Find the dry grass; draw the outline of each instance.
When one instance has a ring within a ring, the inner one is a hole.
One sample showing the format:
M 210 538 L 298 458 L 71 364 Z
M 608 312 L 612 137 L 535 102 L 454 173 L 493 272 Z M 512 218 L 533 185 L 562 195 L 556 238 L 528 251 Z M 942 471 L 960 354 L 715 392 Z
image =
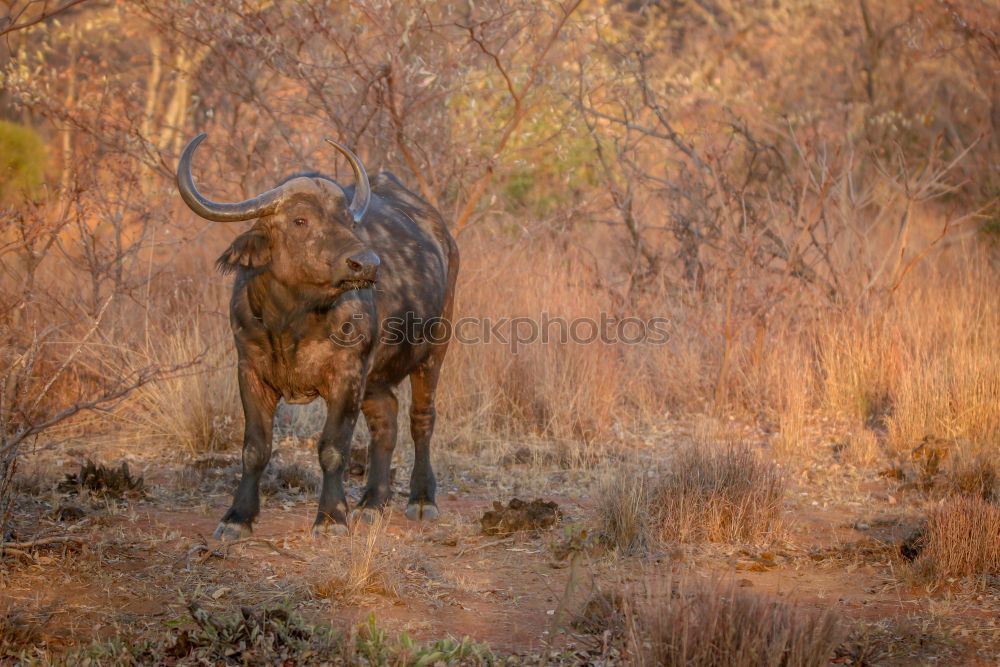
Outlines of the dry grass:
M 987 501 L 1000 502 L 1000 472 L 997 468 L 997 463 L 988 455 L 981 454 L 974 456 L 960 456 L 954 457 L 947 471 L 945 482 L 946 489 L 950 494 L 978 497 Z
M 172 332 L 167 331 L 156 334 L 156 342 L 146 346 L 143 355 L 137 355 L 136 365 L 172 365 L 198 358 L 202 358 L 202 364 L 179 376 L 145 386 L 132 397 L 128 409 L 122 416 L 133 427 L 135 437 L 156 442 L 194 454 L 225 450 L 238 443 L 242 433 L 243 417 L 234 362 L 235 356 L 228 331 L 219 326 L 204 326 L 196 322 Z
M 310 468 L 298 463 L 272 463 L 269 467 L 261 481 L 261 492 L 266 495 L 276 495 L 284 493 L 289 493 L 293 494 L 304 493 L 312 494 L 319 490 L 321 481 L 319 475 Z
M 667 473 L 652 490 L 651 503 L 658 511 L 658 532 L 662 540 L 689 542 L 705 541 L 747 543 L 767 542 L 780 535 L 784 480 L 776 466 L 762 459 L 746 445 L 727 446 L 719 449 L 689 445 L 680 450 Z
M 970 257 L 967 266 L 944 275 L 930 272 L 915 286 L 891 301 L 884 307 L 853 311 L 840 315 L 820 329 L 816 345 L 823 399 L 816 407 L 832 414 L 844 414 L 859 423 L 885 429 L 887 441 L 896 452 L 907 451 L 928 435 L 961 442 L 971 451 L 995 450 L 1000 434 L 1000 358 L 995 353 L 996 333 L 1000 328 L 1000 311 L 994 298 L 1000 281 L 986 263 Z
M 677 542 L 697 542 L 766 543 L 778 537 L 782 530 L 781 512 L 785 486 L 784 479 L 775 465 L 762 459 L 746 445 L 734 444 L 719 446 L 692 443 L 681 446 L 666 468 L 653 472 L 648 465 L 621 466 L 603 482 L 599 494 L 598 514 L 604 540 L 623 553 L 635 552 L 650 544 Z
M 778 428 L 772 447 L 780 457 L 793 461 L 812 450 L 805 428 L 812 416 L 824 416 L 848 423 L 845 461 L 870 466 L 887 453 L 897 455 L 913 448 L 926 435 L 958 441 L 967 452 L 995 452 L 1000 436 L 1000 359 L 994 352 L 1000 315 L 994 296 L 1000 287 L 1000 273 L 973 251 L 916 273 L 896 293 L 814 317 L 779 318 L 767 328 L 742 325 L 733 342 L 733 366 L 724 389 L 725 410 L 755 418 L 765 414 Z M 574 262 L 575 252 L 546 239 L 534 239 L 531 245 L 498 246 L 495 238 L 464 237 L 463 264 L 457 315 L 485 318 L 557 316 L 599 318 L 601 312 L 670 319 L 670 339 L 664 345 L 531 344 L 512 354 L 510 345 L 495 340 L 475 346 L 455 344 L 450 352 L 442 385 L 442 423 L 473 448 L 529 437 L 552 443 L 570 463 L 589 463 L 629 434 L 656 424 L 670 413 L 701 412 L 712 400 L 721 357 L 722 312 L 711 291 L 697 297 L 674 291 L 668 299 L 641 296 L 624 308 L 612 290 L 593 289 L 601 277 L 593 274 L 588 261 Z
M 14 659 L 28 653 L 32 647 L 42 641 L 44 626 L 48 619 L 35 617 L 36 616 L 16 607 L 0 610 L 0 662 L 5 658 Z
M 627 410 L 628 397 L 641 389 L 629 378 L 630 366 L 618 346 L 558 341 L 559 323 L 547 327 L 551 341 L 517 346 L 492 336 L 479 345 L 454 344 L 450 350 L 441 387 L 441 410 L 453 430 L 468 424 L 476 434 L 492 433 L 497 441 L 512 436 L 538 436 L 557 441 L 589 444 L 565 453 L 568 459 L 592 459 L 600 437 L 608 434 L 618 422 L 635 413 Z M 522 246 L 498 247 L 496 243 L 471 240 L 464 248 L 457 318 L 470 316 L 493 322 L 521 317 L 540 322 L 542 314 L 572 322 L 573 318 L 596 317 L 611 310 L 610 295 L 589 288 L 588 273 L 575 264 L 572 254 L 541 244 L 533 249 Z M 531 324 L 516 325 L 523 335 L 529 334 Z
M 736 667 L 828 665 L 844 635 L 836 617 L 828 611 L 820 612 L 768 596 L 746 592 L 730 584 L 700 582 L 687 578 L 677 582 L 658 582 L 650 585 L 643 599 L 637 602 L 630 618 L 631 652 L 639 664 L 689 667 L 726 665 Z
M 322 578 L 311 587 L 316 597 L 336 600 L 342 604 L 358 604 L 373 595 L 395 598 L 399 596 L 399 588 L 403 575 L 400 565 L 399 557 L 386 538 L 386 530 L 390 521 L 390 510 L 376 515 L 371 524 L 360 523 L 354 527 L 344 546 L 331 557 L 330 567 L 336 574 Z
M 948 499 L 930 512 L 926 529 L 924 550 L 915 565 L 918 574 L 940 582 L 950 578 L 973 577 L 987 575 L 1000 576 L 1000 505 L 976 497 L 966 496 L 956 496 Z
M 653 538 L 652 525 L 655 521 L 651 515 L 649 486 L 656 481 L 646 479 L 644 469 L 637 464 L 618 466 L 601 481 L 597 495 L 599 502 L 597 509 L 600 535 L 606 543 L 622 553 L 629 554 L 643 551 Z
M 843 443 L 843 447 L 839 452 L 839 457 L 842 462 L 849 463 L 862 467 L 871 467 L 883 457 L 882 448 L 875 432 L 868 428 L 856 425 L 847 435 Z

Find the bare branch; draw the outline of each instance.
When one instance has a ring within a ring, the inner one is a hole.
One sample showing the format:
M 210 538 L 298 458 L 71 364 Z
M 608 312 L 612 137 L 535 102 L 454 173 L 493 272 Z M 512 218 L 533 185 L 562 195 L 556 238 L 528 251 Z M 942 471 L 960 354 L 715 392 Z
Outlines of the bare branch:
M 60 14 L 88 0 L 66 0 L 63 4 L 50 8 L 48 0 L 28 0 L 20 9 L 14 4 L 5 17 L 0 18 L 0 37 L 21 30 L 28 28 Z M 29 9 L 40 4 L 42 9 L 35 15 L 30 17 L 25 17 Z

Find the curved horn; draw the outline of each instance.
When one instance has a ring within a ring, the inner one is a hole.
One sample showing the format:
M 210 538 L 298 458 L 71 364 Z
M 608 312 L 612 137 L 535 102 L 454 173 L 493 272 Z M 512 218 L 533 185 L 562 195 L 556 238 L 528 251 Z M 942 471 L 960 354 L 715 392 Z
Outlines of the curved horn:
M 361 222 L 369 205 L 371 197 L 370 183 L 364 166 L 359 158 L 349 149 L 329 138 L 325 140 L 347 158 L 353 169 L 356 181 L 354 195 L 350 205 L 350 212 L 356 224 Z
M 248 200 L 234 203 L 219 203 L 211 201 L 202 196 L 195 186 L 191 172 L 191 163 L 193 155 L 200 143 L 208 136 L 202 132 L 189 142 L 182 153 L 177 170 L 177 185 L 181 196 L 190 209 L 201 217 L 212 221 L 225 222 L 249 220 L 272 213 L 279 201 L 282 189 L 278 187 Z

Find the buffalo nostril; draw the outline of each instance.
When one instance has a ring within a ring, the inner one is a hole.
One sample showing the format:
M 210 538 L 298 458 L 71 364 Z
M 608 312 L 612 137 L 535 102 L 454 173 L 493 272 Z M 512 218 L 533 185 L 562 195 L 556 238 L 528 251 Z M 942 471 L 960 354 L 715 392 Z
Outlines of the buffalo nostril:
M 366 250 L 355 254 L 346 259 L 346 263 L 350 271 L 355 275 L 361 278 L 369 280 L 374 280 L 380 264 L 380 259 L 377 254 L 370 250 Z

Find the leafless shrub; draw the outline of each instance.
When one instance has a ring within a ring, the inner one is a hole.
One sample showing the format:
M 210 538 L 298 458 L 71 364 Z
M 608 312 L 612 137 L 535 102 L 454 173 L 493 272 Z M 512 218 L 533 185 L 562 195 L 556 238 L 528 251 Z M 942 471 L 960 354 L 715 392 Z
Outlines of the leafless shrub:
M 838 619 L 829 611 L 817 611 L 796 603 L 738 589 L 734 583 L 702 582 L 686 577 L 677 582 L 658 580 L 635 602 L 630 619 L 630 653 L 639 664 L 692 667 L 724 665 L 741 666 L 821 666 L 829 663 L 844 635 Z
M 929 513 L 923 549 L 919 558 L 914 564 L 916 575 L 938 581 L 943 581 L 949 578 L 992 576 L 1000 575 L 1000 505 L 972 496 L 957 496 L 946 499 Z
M 108 410 L 118 405 L 137 389 L 153 381 L 169 377 L 196 364 L 197 358 L 167 367 L 150 365 L 125 371 L 105 364 L 102 355 L 94 355 L 88 343 L 100 327 L 103 315 L 112 301 L 108 299 L 97 314 L 90 327 L 79 341 L 61 345 L 52 340 L 56 327 L 50 327 L 35 333 L 28 343 L 20 343 L 14 337 L 0 338 L 0 536 L 4 531 L 12 500 L 10 492 L 21 447 L 47 431 L 82 413 Z M 92 375 L 95 379 L 68 396 L 59 389 L 66 376 Z M 9 332 L 0 330 L 0 337 Z

